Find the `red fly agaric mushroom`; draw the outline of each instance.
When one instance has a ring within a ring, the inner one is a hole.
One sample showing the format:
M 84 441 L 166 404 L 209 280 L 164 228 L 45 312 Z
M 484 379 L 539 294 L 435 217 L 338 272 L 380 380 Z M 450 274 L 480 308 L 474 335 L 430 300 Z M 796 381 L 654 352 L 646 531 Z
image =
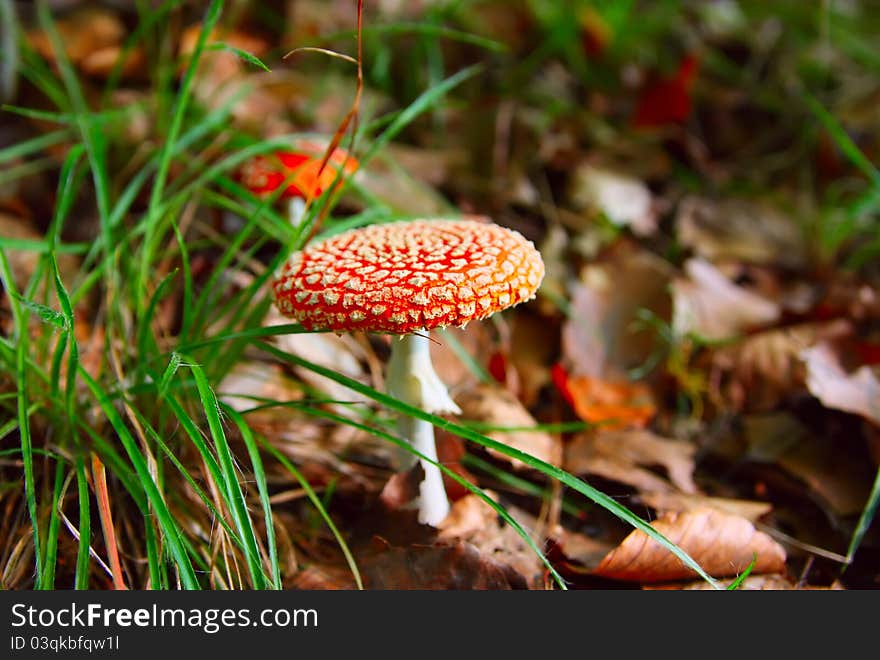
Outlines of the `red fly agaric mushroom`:
M 334 184 L 339 170 L 348 176 L 358 169 L 358 161 L 342 148 L 335 148 L 322 170 L 321 165 L 327 148 L 316 142 L 300 139 L 290 151 L 280 151 L 267 155 L 258 156 L 246 162 L 239 174 L 240 181 L 253 193 L 260 196 L 268 196 L 284 185 L 279 198 L 288 202 L 288 214 L 292 225 L 298 226 L 302 220 L 306 202 L 319 197 Z
M 469 322 L 486 318 L 499 311 L 532 299 L 544 275 L 544 264 L 534 244 L 517 232 L 475 217 L 458 220 L 420 220 L 374 225 L 339 234 L 294 253 L 281 268 L 273 284 L 276 305 L 281 312 L 298 320 L 308 330 L 387 332 L 401 337 L 392 341 L 386 384 L 390 395 L 432 414 L 461 413 L 431 365 L 428 332 L 435 327 L 464 326 Z M 435 526 L 447 516 L 449 507 L 439 468 L 435 464 L 437 457 L 432 424 L 423 420 L 407 417 L 399 419 L 399 431 L 428 460 L 421 460 L 425 475 L 419 490 L 419 521 Z

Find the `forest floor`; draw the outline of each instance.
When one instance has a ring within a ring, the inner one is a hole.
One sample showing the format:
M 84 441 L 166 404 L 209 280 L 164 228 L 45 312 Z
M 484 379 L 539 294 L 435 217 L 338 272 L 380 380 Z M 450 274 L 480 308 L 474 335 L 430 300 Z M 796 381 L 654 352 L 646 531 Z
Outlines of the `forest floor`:
M 0 588 L 571 589 L 619 588 L 868 589 L 880 587 L 880 535 L 874 516 L 880 496 L 880 58 L 880 15 L 866 2 L 616 2 L 369 0 L 285 0 L 270 2 L 105 2 L 0 2 L 0 511 Z M 384 393 L 390 338 L 383 334 L 306 332 L 273 306 L 271 277 L 292 252 L 342 231 L 390 221 L 463 216 L 489 219 L 534 241 L 546 268 L 536 298 L 480 322 L 433 332 L 430 354 L 461 415 L 426 415 L 434 425 L 452 513 L 436 527 L 420 524 L 411 502 L 422 468 L 400 472 L 397 423 L 407 406 Z M 247 174 L 262 155 L 264 164 L 294 159 L 294 170 L 255 187 Z M 282 179 L 305 199 L 287 204 Z

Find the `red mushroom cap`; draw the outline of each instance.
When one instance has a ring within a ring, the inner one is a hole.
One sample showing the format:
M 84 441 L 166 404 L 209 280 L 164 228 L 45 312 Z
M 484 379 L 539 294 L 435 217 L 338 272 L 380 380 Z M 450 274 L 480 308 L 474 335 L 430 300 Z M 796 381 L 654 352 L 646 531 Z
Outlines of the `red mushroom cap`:
M 325 167 L 321 171 L 321 165 L 326 147 L 316 142 L 301 140 L 295 144 L 291 151 L 280 151 L 270 155 L 258 156 L 246 162 L 239 175 L 243 184 L 256 195 L 267 195 L 273 192 L 287 180 L 287 186 L 280 195 L 281 199 L 314 197 L 318 197 L 332 185 L 340 168 L 347 174 L 352 174 L 358 168 L 358 161 L 341 148 L 334 149 Z
M 276 305 L 283 314 L 294 317 L 308 330 L 322 329 L 340 332 L 355 330 L 406 334 L 416 330 L 447 326 L 462 326 L 473 320 L 484 319 L 503 309 L 533 299 L 544 274 L 544 264 L 535 246 L 517 232 L 488 222 L 466 219 L 462 220 L 421 220 L 374 225 L 337 235 L 293 254 L 280 271 L 273 285 Z

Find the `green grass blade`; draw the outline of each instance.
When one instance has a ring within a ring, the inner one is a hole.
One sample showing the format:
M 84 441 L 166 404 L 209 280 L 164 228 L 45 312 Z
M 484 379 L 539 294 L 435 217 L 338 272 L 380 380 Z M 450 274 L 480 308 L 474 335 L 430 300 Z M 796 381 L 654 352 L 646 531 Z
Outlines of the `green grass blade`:
M 45 0 L 38 0 L 37 11 L 40 26 L 50 40 L 55 56 L 55 60 L 70 101 L 75 112 L 85 148 L 88 153 L 102 228 L 102 233 L 106 233 L 107 229 L 106 223 L 110 207 L 110 187 L 106 159 L 106 142 L 103 134 L 93 121 L 91 112 L 73 66 L 68 57 L 61 37 L 54 23 L 48 4 Z
M 362 579 L 354 557 L 344 538 L 332 519 L 324 504 L 306 479 L 290 460 L 275 447 L 263 439 L 261 446 L 273 456 L 298 482 L 308 498 L 332 533 L 343 554 L 355 580 L 358 589 L 363 590 Z
M 416 118 L 421 114 L 432 108 L 437 101 L 451 90 L 463 82 L 479 73 L 484 67 L 480 64 L 476 64 L 459 71 L 438 84 L 425 91 L 400 113 L 395 118 L 385 131 L 373 141 L 367 152 L 360 157 L 358 165 L 362 168 L 374 157 L 397 135 Z
M 184 341 L 188 338 L 193 321 L 192 307 L 194 298 L 193 281 L 188 248 L 176 221 L 171 225 L 180 250 L 180 256 L 183 279 L 183 283 L 181 307 L 181 312 L 182 316 L 180 329 L 178 335 L 178 341 Z
M 13 295 L 24 308 L 38 316 L 40 320 L 60 330 L 67 330 L 67 320 L 63 314 L 45 305 L 24 298 L 17 294 Z
M 30 431 L 30 417 L 31 411 L 28 401 L 28 339 L 29 335 L 27 326 L 28 314 L 22 310 L 18 302 L 19 297 L 5 252 L 0 248 L 0 275 L 4 288 L 8 293 L 14 322 L 16 346 L 15 355 L 15 378 L 17 390 L 17 416 L 24 476 L 24 486 L 26 503 L 32 527 L 35 563 L 35 584 L 42 584 L 42 568 L 40 560 L 42 550 L 36 494 L 33 458 L 33 446 Z
M 164 194 L 175 145 L 182 127 L 184 118 L 192 93 L 193 84 L 201 56 L 204 50 L 209 36 L 218 22 L 223 4 L 222 0 L 212 0 L 203 20 L 201 29 L 184 74 L 176 100 L 171 122 L 160 157 L 158 168 L 152 185 L 144 231 L 144 243 L 141 248 L 141 257 L 135 290 L 135 295 L 138 300 L 146 300 L 146 283 L 148 279 L 154 250 L 153 240 L 157 230 L 157 226 L 163 215 L 160 205 Z
M 270 68 L 256 56 L 249 52 L 225 42 L 213 42 L 204 48 L 208 51 L 219 50 L 229 52 L 235 55 L 242 60 L 269 73 Z
M 0 99 L 9 99 L 13 97 L 16 87 L 19 62 L 18 29 L 18 23 L 13 0 L 0 0 Z
M 168 364 L 162 376 L 158 386 L 157 393 L 160 400 L 166 397 L 172 379 L 181 365 L 182 361 L 181 355 L 175 352 L 171 356 Z
M 248 451 L 263 510 L 266 533 L 266 540 L 268 548 L 273 588 L 277 590 L 282 589 L 282 585 L 272 511 L 265 472 L 256 441 L 253 433 L 241 414 L 225 404 L 221 404 L 222 410 L 238 427 Z
M 48 528 L 44 546 L 46 555 L 43 559 L 42 582 L 38 588 L 44 590 L 54 590 L 57 561 L 58 539 L 60 528 L 60 514 L 63 504 L 63 496 L 66 489 L 64 484 L 65 478 L 65 465 L 63 461 L 56 460 L 55 480 L 51 497 L 52 506 L 51 508 Z
M 220 407 L 216 397 L 207 380 L 201 367 L 194 363 L 187 364 L 193 374 L 222 472 L 223 478 L 221 482 L 226 491 L 234 521 L 240 538 L 243 543 L 253 584 L 256 589 L 265 589 L 266 585 L 256 541 L 256 534 L 250 517 L 230 448 L 227 441 L 220 416 Z
M 504 486 L 525 494 L 547 501 L 553 495 L 550 490 L 537 485 L 504 469 L 498 467 L 476 456 L 466 453 L 461 462 L 465 467 L 474 469 L 484 472 Z M 561 504 L 563 511 L 574 516 L 580 516 L 583 510 L 572 504 L 568 499 L 563 498 Z
M 19 239 L 7 237 L 0 237 L 0 249 L 8 249 L 21 251 L 34 252 L 38 254 L 44 254 L 48 252 L 50 247 L 44 240 L 28 239 Z M 88 251 L 90 244 L 80 243 L 57 244 L 56 249 L 57 254 L 82 254 Z
M 880 499 L 880 469 L 878 469 L 871 491 L 851 538 L 847 551 L 847 566 L 852 561 L 875 517 Z
M 880 171 L 861 150 L 847 133 L 835 117 L 829 113 L 812 95 L 807 94 L 805 98 L 807 105 L 829 134 L 837 146 L 851 163 L 863 173 L 874 186 L 880 186 Z
M 221 511 L 217 509 L 206 492 L 196 481 L 191 474 L 191 470 L 184 465 L 158 432 L 148 422 L 143 416 L 139 414 L 139 420 L 143 424 L 145 432 L 153 439 L 172 464 L 187 482 L 203 503 L 216 521 L 220 524 L 231 538 L 241 547 L 234 530 L 225 519 Z
M 107 393 L 97 384 L 80 365 L 79 375 L 86 384 L 118 436 L 141 482 L 147 498 L 164 533 L 164 538 L 175 561 L 183 587 L 190 590 L 199 589 L 199 584 L 194 572 L 190 558 L 185 549 L 182 538 L 183 534 L 167 507 L 161 494 L 135 441 Z
M 0 164 L 6 163 L 18 158 L 26 156 L 32 153 L 41 153 L 48 147 L 65 142 L 71 138 L 71 131 L 65 129 L 61 129 L 32 138 L 14 143 L 11 145 L 0 150 Z
M 740 574 L 728 585 L 727 590 L 732 591 L 737 590 L 751 573 L 755 566 L 757 561 L 757 555 L 753 554 L 753 559 L 752 561 L 741 574 Z
M 155 314 L 158 305 L 168 292 L 170 286 L 178 272 L 176 268 L 165 276 L 159 283 L 150 299 L 144 315 L 139 321 L 136 344 L 138 347 L 139 356 L 145 357 L 154 353 L 155 339 L 151 331 L 151 324 Z
M 75 590 L 87 590 L 89 586 L 89 562 L 91 537 L 90 496 L 83 455 L 78 455 L 75 463 L 79 509 L 79 536 L 74 585 Z

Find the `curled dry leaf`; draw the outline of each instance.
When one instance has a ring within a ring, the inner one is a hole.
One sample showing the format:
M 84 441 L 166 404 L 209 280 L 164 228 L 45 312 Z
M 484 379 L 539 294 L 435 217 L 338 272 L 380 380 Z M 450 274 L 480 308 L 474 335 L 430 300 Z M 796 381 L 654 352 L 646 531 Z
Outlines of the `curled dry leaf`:
M 688 554 L 712 577 L 736 576 L 748 568 L 754 559 L 753 574 L 784 572 L 786 556 L 784 549 L 766 534 L 759 531 L 746 519 L 710 508 L 700 508 L 692 511 L 667 513 L 651 525 Z M 606 578 L 640 582 L 663 582 L 694 578 L 695 573 L 670 552 L 640 530 L 633 530 L 623 542 L 603 559 L 592 573 Z
M 686 278 L 677 278 L 673 283 L 673 330 L 679 335 L 694 333 L 708 340 L 723 340 L 735 337 L 747 331 L 771 324 L 780 318 L 780 309 L 777 304 L 745 288 L 732 283 L 714 266 L 702 258 L 691 258 L 685 264 Z
M 601 263 L 592 264 L 583 270 L 571 293 L 571 316 L 562 329 L 562 343 L 563 355 L 572 375 L 597 377 L 611 375 L 618 376 L 622 371 L 643 365 L 657 348 L 655 332 L 637 327 L 640 310 L 649 310 L 662 320 L 671 316 L 671 301 L 667 288 L 673 272 L 667 263 L 654 255 L 627 242 L 620 242 Z
M 874 370 L 865 365 L 850 373 L 844 370 L 830 342 L 826 341 L 800 352 L 807 369 L 807 389 L 827 407 L 859 415 L 875 424 L 880 425 L 880 382 Z
M 806 372 L 801 356 L 804 350 L 820 341 L 842 337 L 852 332 L 852 325 L 847 320 L 839 319 L 825 323 L 810 323 L 764 331 L 748 336 L 741 341 L 715 350 L 712 356 L 713 382 L 722 383 L 723 391 L 717 394 L 728 407 L 738 410 L 764 411 L 773 409 L 788 396 L 804 388 Z
M 577 168 L 572 176 L 570 192 L 573 204 L 580 209 L 602 214 L 615 225 L 621 227 L 630 227 L 635 235 L 642 236 L 652 235 L 657 230 L 657 215 L 650 190 L 642 181 L 624 174 L 601 168 L 585 162 Z
M 644 493 L 667 493 L 676 490 L 686 493 L 697 493 L 697 488 L 693 480 L 695 446 L 688 442 L 663 438 L 648 431 L 635 429 L 620 431 L 601 431 L 580 434 L 566 447 L 564 468 L 568 471 L 577 474 L 591 474 L 632 486 Z M 648 468 L 660 465 L 668 475 L 668 482 Z
M 480 384 L 457 395 L 456 400 L 462 410 L 462 416 L 467 419 L 475 420 L 499 427 L 534 427 L 538 423 L 513 394 L 499 386 Z M 561 458 L 561 450 L 559 441 L 548 433 L 541 431 L 513 430 L 515 431 L 489 431 L 485 433 L 490 438 L 554 465 L 559 465 Z M 492 455 L 511 462 L 514 467 L 519 469 L 527 467 L 519 460 L 510 458 L 493 450 L 488 450 Z

